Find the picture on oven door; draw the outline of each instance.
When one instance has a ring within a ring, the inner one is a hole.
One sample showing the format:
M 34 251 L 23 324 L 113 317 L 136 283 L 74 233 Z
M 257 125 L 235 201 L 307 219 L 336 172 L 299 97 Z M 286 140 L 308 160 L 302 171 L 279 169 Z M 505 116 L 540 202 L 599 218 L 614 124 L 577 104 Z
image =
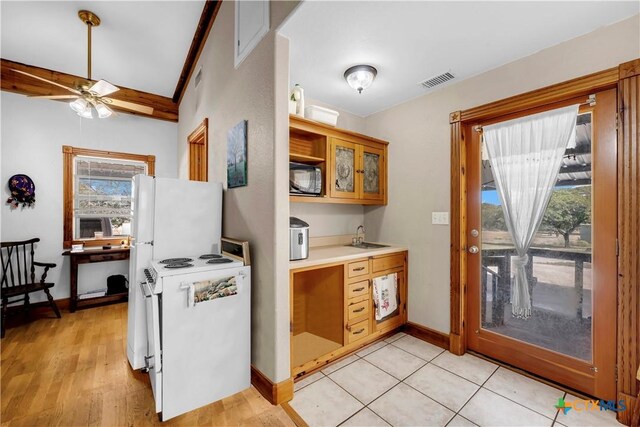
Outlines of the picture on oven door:
M 201 281 L 193 283 L 194 291 L 194 303 L 197 304 L 203 302 L 235 295 L 237 294 L 237 285 L 235 276 L 228 277 L 212 280 Z

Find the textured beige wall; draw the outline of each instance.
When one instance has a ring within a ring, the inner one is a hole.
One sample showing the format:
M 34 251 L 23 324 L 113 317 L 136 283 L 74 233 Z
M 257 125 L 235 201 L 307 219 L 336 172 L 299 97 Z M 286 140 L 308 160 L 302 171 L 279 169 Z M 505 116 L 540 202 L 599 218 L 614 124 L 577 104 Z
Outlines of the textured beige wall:
M 224 191 L 223 235 L 250 241 L 252 260 L 252 363 L 273 381 L 278 382 L 290 377 L 289 363 L 288 232 L 288 188 L 284 176 L 288 171 L 288 120 L 287 116 L 288 68 L 288 41 L 276 35 L 274 30 L 292 11 L 297 2 L 271 2 L 271 30 L 238 68 L 234 70 L 234 1 L 224 1 L 197 65 L 202 67 L 202 80 L 197 89 L 191 79 L 180 107 L 180 119 L 178 127 L 178 160 L 180 177 L 188 178 L 188 155 L 186 138 L 205 117 L 209 117 L 209 180 L 226 183 L 226 155 L 227 131 L 242 120 L 248 120 L 248 186 Z
M 367 134 L 389 141 L 389 204 L 385 207 L 365 207 L 365 222 L 368 240 L 396 242 L 409 245 L 409 320 L 443 332 L 449 332 L 449 226 L 431 225 L 431 211 L 449 211 L 450 133 L 448 116 L 450 112 L 469 108 L 616 66 L 621 63 L 640 57 L 640 18 L 637 16 L 541 51 L 527 57 L 376 114 L 367 117 Z

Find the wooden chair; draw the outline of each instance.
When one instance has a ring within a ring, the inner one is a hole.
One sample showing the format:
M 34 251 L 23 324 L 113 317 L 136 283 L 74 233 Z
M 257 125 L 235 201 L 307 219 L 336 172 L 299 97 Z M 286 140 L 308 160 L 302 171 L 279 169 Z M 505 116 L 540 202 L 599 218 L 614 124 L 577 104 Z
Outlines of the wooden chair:
M 30 301 L 29 294 L 38 291 L 44 291 L 51 306 L 57 317 L 61 317 L 60 311 L 49 291 L 55 284 L 45 282 L 47 274 L 49 269 L 57 266 L 52 263 L 42 263 L 34 260 L 34 244 L 40 241 L 39 237 L 24 241 L 0 243 L 0 258 L 2 270 L 1 287 L 0 293 L 2 300 L 2 314 L 1 337 L 5 336 L 5 326 L 8 304 L 24 300 L 24 315 L 29 316 Z M 35 267 L 43 267 L 44 271 L 39 281 L 36 282 Z M 22 296 L 9 302 L 9 299 Z

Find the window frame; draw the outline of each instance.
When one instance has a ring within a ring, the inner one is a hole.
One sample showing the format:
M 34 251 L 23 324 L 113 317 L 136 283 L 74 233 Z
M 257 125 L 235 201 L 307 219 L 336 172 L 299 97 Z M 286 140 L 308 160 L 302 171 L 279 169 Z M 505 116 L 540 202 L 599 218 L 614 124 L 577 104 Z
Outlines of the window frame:
M 155 156 L 107 151 L 81 148 L 69 146 L 62 146 L 63 158 L 63 248 L 69 248 L 74 244 L 83 244 L 89 247 L 101 246 L 109 244 L 120 244 L 123 240 L 122 236 L 97 239 L 73 239 L 73 232 L 74 226 L 73 221 L 74 199 L 74 164 L 76 156 L 83 156 L 119 160 L 124 160 L 144 162 L 147 166 L 147 171 L 148 175 L 155 175 Z
M 189 180 L 196 181 L 208 182 L 208 118 L 204 118 L 203 122 L 188 136 L 187 140 L 189 155 Z

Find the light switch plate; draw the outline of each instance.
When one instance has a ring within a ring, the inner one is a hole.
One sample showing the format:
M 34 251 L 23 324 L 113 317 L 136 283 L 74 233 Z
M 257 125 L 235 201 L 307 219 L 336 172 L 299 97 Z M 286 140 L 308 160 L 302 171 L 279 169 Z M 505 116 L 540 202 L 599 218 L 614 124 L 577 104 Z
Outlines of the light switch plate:
M 449 213 L 447 212 L 432 212 L 432 224 L 437 225 L 448 225 L 449 223 Z

